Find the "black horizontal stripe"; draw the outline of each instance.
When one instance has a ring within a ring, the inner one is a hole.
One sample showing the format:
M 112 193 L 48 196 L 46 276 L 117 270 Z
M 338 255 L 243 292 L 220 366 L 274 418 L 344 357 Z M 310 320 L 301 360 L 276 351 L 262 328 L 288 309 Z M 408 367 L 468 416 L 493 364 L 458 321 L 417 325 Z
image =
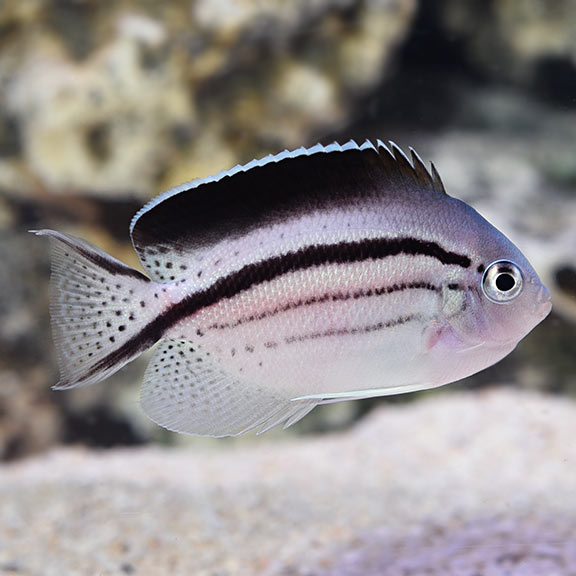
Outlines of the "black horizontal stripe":
M 132 231 L 132 238 L 139 255 L 160 243 L 177 250 L 183 246 L 204 249 L 226 239 L 239 238 L 253 230 L 317 211 L 331 211 L 339 207 L 355 208 L 373 200 L 383 206 L 400 198 L 415 199 L 422 192 L 428 193 L 432 199 L 445 192 L 439 177 L 434 168 L 431 173 L 414 154 L 411 164 L 398 149 L 392 149 L 392 153 L 379 146 L 378 151 L 369 148 L 288 157 L 211 181 L 166 197 L 144 211 L 136 218 Z
M 89 261 L 96 266 L 115 276 L 120 275 L 135 278 L 146 282 L 150 282 L 149 278 L 137 270 L 128 266 L 121 262 L 110 257 L 106 254 L 98 252 L 82 245 L 78 244 L 78 240 L 63 234 L 47 231 L 46 235 L 50 238 L 57 240 L 70 248 L 71 252 L 77 253 Z M 70 253 L 64 250 L 64 256 L 70 259 Z
M 434 285 L 426 282 L 411 282 L 409 283 L 402 283 L 376 288 L 359 290 L 350 292 L 326 293 L 318 296 L 314 296 L 307 299 L 300 299 L 261 313 L 242 317 L 232 322 L 216 323 L 205 328 L 206 330 L 219 329 L 229 329 L 255 321 L 267 319 L 281 313 L 294 310 L 300 308 L 328 302 L 342 302 L 380 296 L 400 292 L 407 290 L 421 289 L 438 292 L 442 289 Z
M 406 324 L 412 321 L 418 320 L 422 320 L 422 315 L 418 314 L 414 314 L 397 318 L 393 320 L 349 328 L 332 329 L 323 331 L 305 333 L 288 337 L 284 340 L 286 344 L 291 344 L 314 340 L 322 339 L 332 337 L 360 335 L 379 331 Z
M 138 279 L 146 282 L 150 282 L 149 278 L 137 270 L 125 265 L 118 261 L 111 260 L 97 253 L 88 250 L 80 246 L 75 246 L 75 248 L 78 252 L 80 254 L 98 267 L 102 268 L 114 276 L 120 275 Z
M 298 250 L 249 264 L 227 276 L 221 278 L 205 290 L 191 294 L 154 319 L 137 334 L 94 366 L 92 373 L 105 369 L 150 347 L 161 338 L 166 331 L 184 318 L 223 299 L 229 299 L 259 284 L 273 280 L 285 274 L 331 264 L 346 264 L 381 259 L 397 255 L 427 256 L 435 259 L 445 265 L 455 265 L 466 269 L 472 264 L 469 256 L 446 250 L 436 243 L 411 237 L 406 238 L 370 238 L 355 242 L 343 242 L 335 244 L 307 246 Z

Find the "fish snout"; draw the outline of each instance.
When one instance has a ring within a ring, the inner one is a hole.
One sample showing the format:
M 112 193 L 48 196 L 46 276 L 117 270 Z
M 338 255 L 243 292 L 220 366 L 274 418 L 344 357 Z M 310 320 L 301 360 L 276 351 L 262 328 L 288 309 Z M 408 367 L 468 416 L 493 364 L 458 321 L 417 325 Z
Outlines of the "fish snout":
M 552 306 L 551 299 L 551 295 L 548 289 L 543 285 L 541 285 L 537 292 L 536 299 L 536 310 L 537 314 L 543 318 L 547 316 L 551 310 Z

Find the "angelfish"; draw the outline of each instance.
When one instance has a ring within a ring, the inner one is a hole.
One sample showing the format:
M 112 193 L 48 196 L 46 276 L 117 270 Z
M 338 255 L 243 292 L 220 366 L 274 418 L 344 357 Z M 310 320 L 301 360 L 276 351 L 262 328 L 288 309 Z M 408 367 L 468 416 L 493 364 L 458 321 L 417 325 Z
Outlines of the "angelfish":
M 394 144 L 349 142 L 282 152 L 172 189 L 149 202 L 133 218 L 130 228 L 132 241 L 146 275 L 124 264 L 84 240 L 52 230 L 36 231 L 51 240 L 52 262 L 51 317 L 61 376 L 57 390 L 91 384 L 107 377 L 151 347 L 157 346 L 145 372 L 141 395 L 142 408 L 153 421 L 173 431 L 208 436 L 228 436 L 294 424 L 318 404 L 428 389 L 462 379 L 499 361 L 551 311 L 550 294 L 520 250 L 468 205 L 448 195 L 433 164 L 429 169 L 411 148 L 409 158 Z

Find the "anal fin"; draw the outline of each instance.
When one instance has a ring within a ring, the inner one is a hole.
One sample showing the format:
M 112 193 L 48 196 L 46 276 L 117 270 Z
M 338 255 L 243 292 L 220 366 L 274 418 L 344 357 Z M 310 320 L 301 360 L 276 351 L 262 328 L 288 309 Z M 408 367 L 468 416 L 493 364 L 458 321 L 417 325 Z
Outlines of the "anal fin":
M 248 381 L 239 374 L 232 374 L 219 365 L 218 360 L 188 340 L 163 340 L 156 349 L 145 374 L 141 395 L 142 408 L 149 417 L 159 425 L 176 432 L 213 437 L 236 436 L 254 429 L 261 433 L 281 424 L 291 425 L 303 417 L 319 403 L 316 399 L 293 400 L 273 388 L 272 383 L 260 384 Z

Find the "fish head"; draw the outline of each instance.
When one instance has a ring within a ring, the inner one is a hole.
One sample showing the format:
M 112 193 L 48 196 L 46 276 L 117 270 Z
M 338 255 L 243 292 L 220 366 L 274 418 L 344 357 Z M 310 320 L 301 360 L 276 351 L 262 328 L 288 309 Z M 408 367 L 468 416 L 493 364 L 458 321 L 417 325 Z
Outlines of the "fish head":
M 509 258 L 498 259 L 490 262 L 482 274 L 481 283 L 481 289 L 482 307 L 486 318 L 483 332 L 487 343 L 501 344 L 516 343 L 524 337 L 546 317 L 551 311 L 551 294 L 541 281 L 536 272 L 525 258 L 521 257 L 513 259 Z
M 486 351 L 510 350 L 546 317 L 552 308 L 550 293 L 522 252 L 504 236 L 498 233 L 497 237 L 480 246 L 471 266 L 457 284 L 449 282 L 443 289 L 443 317 L 450 325 L 462 345 L 462 350 L 482 348 Z

